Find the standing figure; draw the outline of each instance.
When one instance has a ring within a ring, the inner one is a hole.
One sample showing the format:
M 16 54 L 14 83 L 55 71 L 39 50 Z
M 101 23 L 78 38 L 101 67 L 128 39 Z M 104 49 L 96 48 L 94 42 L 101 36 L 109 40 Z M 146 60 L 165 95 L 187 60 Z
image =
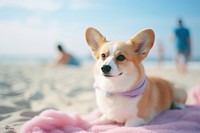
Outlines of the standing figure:
M 178 26 L 177 26 L 174 31 L 175 35 L 176 43 L 176 52 L 175 59 L 176 65 L 178 72 L 183 73 L 187 71 L 187 62 L 189 61 L 191 54 L 191 41 L 189 29 L 188 29 L 183 25 L 183 21 L 180 19 L 179 18 L 177 22 Z
M 156 50 L 157 54 L 158 67 L 160 68 L 162 63 L 164 59 L 164 47 L 162 42 L 160 40 L 157 44 Z

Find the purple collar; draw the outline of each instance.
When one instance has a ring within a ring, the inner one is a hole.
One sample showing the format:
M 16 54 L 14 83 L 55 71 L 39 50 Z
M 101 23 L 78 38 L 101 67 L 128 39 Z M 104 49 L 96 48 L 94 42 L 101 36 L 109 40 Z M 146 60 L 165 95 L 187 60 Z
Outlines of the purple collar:
M 105 96 L 108 97 L 114 95 L 119 95 L 124 96 L 130 98 L 131 98 L 141 95 L 143 92 L 147 81 L 145 76 L 138 84 L 138 85 L 131 89 L 127 91 L 123 92 L 111 92 L 105 91 Z M 101 89 L 99 88 L 94 88 L 97 89 Z

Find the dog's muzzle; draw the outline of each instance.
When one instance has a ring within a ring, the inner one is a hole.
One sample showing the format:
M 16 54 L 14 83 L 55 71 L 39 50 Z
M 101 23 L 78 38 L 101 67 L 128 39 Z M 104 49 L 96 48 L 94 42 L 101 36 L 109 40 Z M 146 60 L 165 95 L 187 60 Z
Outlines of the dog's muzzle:
M 101 68 L 101 69 L 104 74 L 108 74 L 111 70 L 111 66 L 109 65 L 103 65 Z

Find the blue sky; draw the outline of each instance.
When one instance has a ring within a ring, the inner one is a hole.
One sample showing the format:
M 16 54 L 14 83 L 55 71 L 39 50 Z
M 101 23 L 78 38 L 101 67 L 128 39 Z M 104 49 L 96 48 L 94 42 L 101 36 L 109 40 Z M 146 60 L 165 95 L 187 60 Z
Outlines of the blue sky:
M 57 42 L 62 42 L 66 49 L 77 56 L 81 57 L 90 54 L 89 49 L 86 44 L 84 36 L 85 29 L 90 26 L 97 28 L 109 40 L 117 40 L 126 41 L 141 29 L 148 27 L 153 28 L 156 34 L 156 40 L 155 45 L 150 54 L 151 57 L 156 57 L 155 53 L 156 43 L 161 40 L 164 45 L 166 57 L 172 57 L 174 50 L 174 43 L 169 41 L 169 35 L 173 33 L 173 29 L 176 25 L 176 19 L 179 17 L 183 18 L 185 25 L 190 29 L 192 37 L 193 47 L 193 57 L 200 58 L 200 44 L 199 46 L 200 38 L 199 36 L 200 32 L 200 0 L 0 0 L 0 7 L 0 56 L 6 55 L 19 56 L 38 56 L 53 57 L 56 53 L 55 47 Z

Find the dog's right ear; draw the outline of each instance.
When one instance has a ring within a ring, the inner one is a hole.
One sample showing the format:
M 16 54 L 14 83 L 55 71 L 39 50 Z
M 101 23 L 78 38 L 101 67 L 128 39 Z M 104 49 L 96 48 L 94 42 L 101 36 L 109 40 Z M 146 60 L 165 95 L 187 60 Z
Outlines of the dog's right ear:
M 94 28 L 91 27 L 87 28 L 87 29 L 85 33 L 85 35 L 87 43 L 91 49 L 93 55 L 97 60 L 99 57 L 99 55 L 98 54 L 99 50 L 101 47 L 106 41 L 105 37 L 103 37 L 101 33 L 97 30 Z

